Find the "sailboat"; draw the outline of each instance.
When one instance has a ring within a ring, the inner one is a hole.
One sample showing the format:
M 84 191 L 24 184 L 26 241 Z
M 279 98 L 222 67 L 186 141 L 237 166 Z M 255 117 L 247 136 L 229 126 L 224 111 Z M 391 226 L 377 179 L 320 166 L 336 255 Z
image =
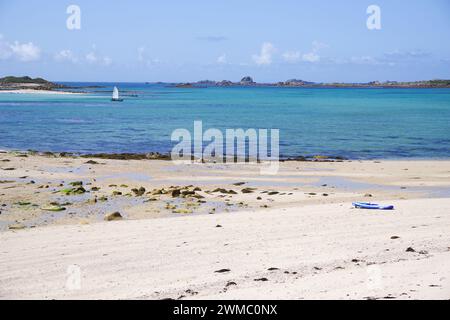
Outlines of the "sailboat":
M 115 86 L 113 90 L 112 101 L 117 102 L 122 102 L 123 100 L 124 99 L 120 99 L 119 95 L 119 91 L 117 87 Z

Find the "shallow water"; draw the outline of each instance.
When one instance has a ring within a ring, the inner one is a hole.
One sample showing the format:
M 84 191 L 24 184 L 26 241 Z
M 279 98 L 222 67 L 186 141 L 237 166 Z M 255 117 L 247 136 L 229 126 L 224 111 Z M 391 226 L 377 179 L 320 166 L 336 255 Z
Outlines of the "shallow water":
M 173 129 L 185 128 L 193 132 L 193 121 L 203 120 L 203 129 L 218 128 L 224 133 L 227 128 L 255 128 L 280 129 L 280 153 L 284 156 L 311 155 L 317 154 L 358 159 L 393 158 L 450 158 L 450 89 L 344 89 L 270 88 L 171 88 L 160 85 L 133 84 L 127 83 L 117 84 L 124 95 L 125 102 L 115 103 L 110 101 L 113 84 L 91 84 L 107 87 L 92 89 L 87 95 L 36 95 L 0 94 L 0 149 L 11 149 L 49 151 L 64 151 L 85 153 L 104 152 L 146 152 L 150 151 L 169 152 L 175 143 L 170 140 Z M 126 96 L 132 93 L 138 97 Z

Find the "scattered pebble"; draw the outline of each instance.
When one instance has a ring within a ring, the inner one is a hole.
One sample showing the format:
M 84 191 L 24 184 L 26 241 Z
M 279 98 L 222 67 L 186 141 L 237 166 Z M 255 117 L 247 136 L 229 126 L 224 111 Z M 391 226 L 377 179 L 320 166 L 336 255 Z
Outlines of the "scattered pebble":
M 263 277 L 263 278 L 254 279 L 254 281 L 259 281 L 263 282 L 270 281 L 268 279 Z
M 232 271 L 229 269 L 221 269 L 214 272 L 217 273 L 224 273 Z
M 104 218 L 104 220 L 107 221 L 114 221 L 121 220 L 123 219 L 122 215 L 118 212 L 113 212 L 115 213 L 107 214 Z

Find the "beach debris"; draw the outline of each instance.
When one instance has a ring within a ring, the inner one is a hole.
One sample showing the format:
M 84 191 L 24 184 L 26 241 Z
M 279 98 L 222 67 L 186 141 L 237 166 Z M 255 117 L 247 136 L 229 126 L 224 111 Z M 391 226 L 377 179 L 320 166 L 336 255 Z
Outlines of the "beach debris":
M 194 212 L 190 209 L 182 208 L 177 209 L 173 210 L 173 213 L 182 214 L 190 214 Z
M 108 198 L 105 196 L 100 196 L 102 197 L 98 198 L 98 202 L 99 201 L 103 202 L 108 201 Z
M 65 211 L 66 209 L 66 208 L 58 204 L 54 204 L 56 203 L 52 204 L 51 204 L 48 206 L 41 207 L 41 210 L 45 211 L 56 212 Z
M 399 239 L 401 237 L 397 236 L 391 236 L 390 239 L 395 240 L 395 239 Z
M 269 192 L 268 193 L 269 196 L 274 195 L 276 195 L 280 193 L 276 191 L 271 191 Z
M 91 154 L 83 155 L 80 157 L 87 158 L 107 159 L 118 160 L 142 160 L 146 159 L 153 160 L 169 160 L 171 159 L 170 154 L 163 154 L 156 152 L 152 152 L 148 153 L 119 153 L 107 154 L 109 153 Z
M 25 225 L 18 223 L 17 224 L 13 224 L 8 226 L 8 229 L 11 230 L 21 230 L 26 228 Z
M 114 221 L 121 220 L 123 219 L 122 215 L 118 212 L 113 212 L 115 213 L 107 214 L 104 218 L 104 220 L 107 221 Z
M 258 200 L 262 200 L 262 198 L 258 196 L 257 199 Z
M 2 168 L 2 170 L 7 171 L 12 171 L 17 169 L 14 168 Z
M 228 191 L 226 189 L 222 188 L 217 188 L 215 189 L 211 192 L 216 193 L 228 194 Z
M 372 197 L 372 194 L 367 193 L 363 196 L 366 197 Z
M 317 271 L 323 270 L 322 269 L 322 268 L 315 266 L 313 269 Z
M 267 278 L 263 277 L 264 278 L 260 278 L 254 279 L 254 281 L 258 281 L 263 282 L 269 281 Z
M 113 191 L 112 194 L 114 196 L 121 196 L 122 194 L 122 192 L 118 191 Z
M 226 273 L 232 271 L 229 269 L 221 269 L 213 272 L 217 273 Z
M 81 181 L 74 181 L 76 182 L 71 182 L 68 184 L 74 187 L 78 186 L 82 186 L 83 184 L 83 182 Z
M 195 191 L 191 190 L 183 190 L 182 192 L 181 190 L 181 195 L 184 197 L 188 197 L 196 194 Z
M 406 250 L 406 252 L 416 252 L 415 249 L 411 248 L 413 247 L 408 247 Z
M 132 191 L 136 197 L 143 196 L 145 193 L 146 189 L 143 187 L 138 188 L 140 189 L 134 188 L 130 191 Z
M 86 193 L 86 190 L 81 186 L 73 188 L 65 189 L 60 190 L 60 192 L 66 195 L 78 195 Z M 44 187 L 47 188 L 48 188 L 48 186 Z
M 87 164 L 95 165 L 100 164 L 98 162 L 93 160 L 90 160 L 86 162 L 84 163 Z
M 330 195 L 326 193 L 323 193 L 322 196 L 327 197 Z
M 216 224 L 216 228 L 222 228 L 222 225 L 218 224 L 217 226 Z
M 201 199 L 205 198 L 205 197 L 199 194 L 196 193 L 191 196 L 192 197 L 197 199 Z M 201 200 L 197 201 L 200 203 L 205 203 L 205 201 L 199 201 Z
M 169 193 L 169 191 L 168 191 L 163 188 L 161 189 L 154 189 L 151 194 L 154 195 L 164 195 Z
M 26 206 L 31 205 L 31 202 L 24 201 L 20 201 L 14 204 L 21 206 Z
M 241 186 L 247 183 L 245 182 L 239 182 L 232 184 L 235 186 Z
M 169 204 L 171 203 L 166 203 L 166 204 L 165 208 L 169 210 L 173 210 L 177 208 L 177 206 L 175 205 Z
M 91 191 L 95 192 L 100 190 L 100 188 L 98 187 L 93 187 L 92 186 Z
M 4 184 L 13 183 L 16 181 L 6 180 L 0 180 L 0 184 Z
M 256 190 L 255 188 L 251 188 L 247 187 L 249 188 L 245 188 L 240 191 L 244 194 L 246 194 L 252 193 Z
M 225 286 L 225 287 L 236 286 L 237 286 L 237 283 L 233 281 L 228 281 L 226 285 Z
M 279 268 L 273 267 L 269 268 L 268 267 L 268 271 L 275 271 L 279 270 Z

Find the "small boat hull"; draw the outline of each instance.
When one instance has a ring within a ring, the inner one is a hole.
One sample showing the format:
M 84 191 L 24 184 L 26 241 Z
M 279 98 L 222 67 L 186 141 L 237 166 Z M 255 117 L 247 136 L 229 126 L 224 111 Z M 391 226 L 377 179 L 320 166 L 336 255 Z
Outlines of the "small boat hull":
M 372 203 L 362 202 L 355 202 L 351 204 L 356 208 L 361 209 L 381 210 L 393 210 L 395 206 L 391 205 L 381 205 Z
M 125 100 L 121 99 L 111 99 L 112 102 L 122 102 Z

